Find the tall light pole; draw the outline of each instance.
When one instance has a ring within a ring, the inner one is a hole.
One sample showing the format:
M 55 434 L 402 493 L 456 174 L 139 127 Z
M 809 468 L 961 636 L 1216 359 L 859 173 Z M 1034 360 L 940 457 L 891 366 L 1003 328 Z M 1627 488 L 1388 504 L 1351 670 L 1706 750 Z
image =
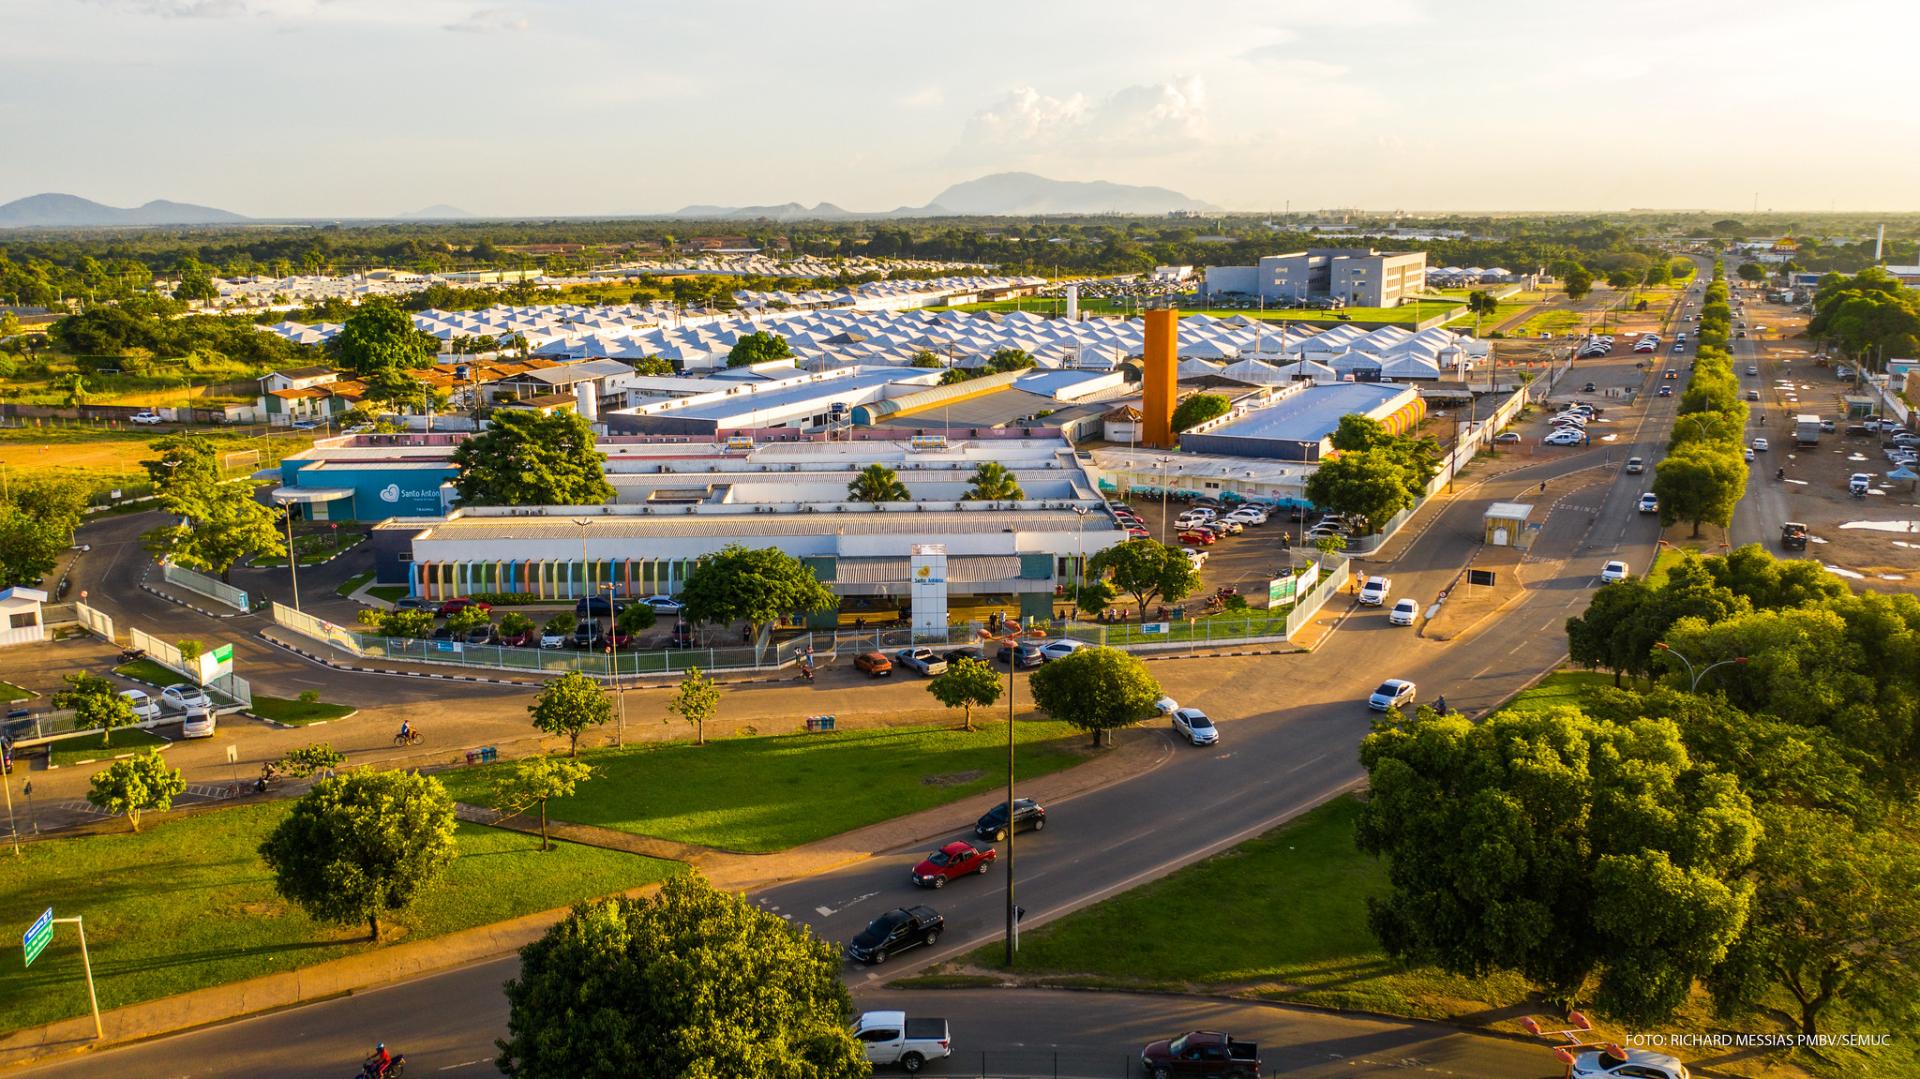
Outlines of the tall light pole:
M 293 511 L 293 501 L 289 499 L 281 502 L 286 525 L 287 545 L 287 552 L 292 589 L 294 610 L 300 611 L 300 604 L 297 579 L 297 555 L 294 548 L 292 527 Z
M 1005 644 L 1009 649 L 1008 672 L 1008 715 L 1005 876 L 1005 939 L 1004 962 L 1009 967 L 1013 966 L 1017 934 L 1017 909 L 1015 902 L 1014 844 L 1016 832 L 1015 805 L 1015 676 L 1019 655 L 1019 642 L 1026 632 L 1019 622 L 1008 622 L 1009 631 L 1003 636 L 998 636 L 985 629 L 980 630 L 981 637 L 989 641 Z
M 1165 466 L 1170 462 L 1170 458 L 1160 457 L 1153 462 L 1160 468 L 1160 482 L 1162 506 L 1162 525 L 1160 543 L 1168 544 L 1168 475 Z
M 599 589 L 607 594 L 610 618 L 608 638 L 612 680 L 618 708 L 616 720 L 616 746 L 623 746 L 624 726 L 624 696 L 621 686 L 618 658 L 618 638 L 619 634 L 616 586 L 611 582 L 604 582 Z
M 1697 692 L 1698 686 L 1705 675 L 1720 667 L 1730 665 L 1746 665 L 1749 657 L 1739 656 L 1716 662 L 1696 671 L 1691 661 L 1664 642 L 1656 642 L 1655 648 L 1679 659 L 1687 668 L 1691 677 L 1690 692 Z
M 1077 517 L 1076 536 L 1076 557 L 1073 576 L 1074 590 L 1070 597 L 1069 620 L 1078 609 L 1079 593 L 1084 586 L 1084 559 L 1083 536 L 1084 523 L 1088 515 L 1092 512 L 1090 507 L 1075 506 L 1073 510 Z

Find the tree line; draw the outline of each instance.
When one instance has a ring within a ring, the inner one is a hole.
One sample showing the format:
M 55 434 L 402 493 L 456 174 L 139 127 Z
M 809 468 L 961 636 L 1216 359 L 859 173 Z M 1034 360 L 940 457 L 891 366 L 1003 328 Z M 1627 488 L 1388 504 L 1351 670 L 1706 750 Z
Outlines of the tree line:
M 1681 398 L 1666 457 L 1657 463 L 1653 491 L 1658 499 L 1662 525 L 1687 520 L 1692 526 L 1692 535 L 1698 538 L 1703 522 L 1727 527 L 1746 486 L 1749 471 L 1744 456 L 1744 435 L 1749 412 L 1732 365 L 1729 337 L 1731 314 L 1723 265 L 1717 262 L 1703 298 L 1693 370 Z

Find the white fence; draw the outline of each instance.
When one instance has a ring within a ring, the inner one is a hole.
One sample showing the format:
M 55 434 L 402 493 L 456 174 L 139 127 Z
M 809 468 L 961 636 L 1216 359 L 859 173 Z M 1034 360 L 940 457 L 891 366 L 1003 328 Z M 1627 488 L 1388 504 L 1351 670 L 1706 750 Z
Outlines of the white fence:
M 1298 597 L 1286 620 L 1286 633 L 1289 640 L 1316 615 L 1331 597 L 1346 581 L 1349 575 L 1351 563 L 1348 558 L 1340 557 L 1336 565 L 1323 566 L 1323 577 L 1304 594 Z
M 104 613 L 88 606 L 84 603 L 75 603 L 75 609 L 78 620 L 83 628 L 111 643 L 115 641 L 115 630 L 112 618 Z
M 160 639 L 137 627 L 130 627 L 130 642 L 133 648 L 138 649 L 154 662 L 177 672 L 197 682 L 198 676 L 190 670 L 177 646 Z
M 213 578 L 170 563 L 162 562 L 163 579 L 169 583 L 214 600 L 243 613 L 251 611 L 251 598 L 247 592 Z
M 301 634 L 324 642 L 356 656 L 364 655 L 356 633 L 336 624 L 295 609 L 276 601 L 271 604 L 272 616 L 276 623 Z

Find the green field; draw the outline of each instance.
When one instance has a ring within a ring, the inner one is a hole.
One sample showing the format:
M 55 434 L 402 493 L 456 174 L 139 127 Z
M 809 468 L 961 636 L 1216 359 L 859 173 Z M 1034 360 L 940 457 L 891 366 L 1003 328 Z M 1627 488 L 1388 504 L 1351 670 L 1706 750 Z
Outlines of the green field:
M 136 728 L 123 728 L 112 731 L 108 743 L 103 747 L 101 735 L 91 734 L 57 740 L 45 746 L 50 767 L 73 767 L 84 761 L 97 761 L 101 767 L 114 757 L 138 753 L 169 744 L 167 740 Z
M 254 695 L 248 711 L 261 718 L 288 725 L 300 726 L 320 721 L 342 719 L 358 710 L 352 707 L 318 702 L 310 702 L 259 695 Z
M 56 420 L 27 420 L 24 426 L 0 427 L 0 469 L 16 479 L 45 473 L 78 478 L 94 488 L 96 504 L 105 504 L 108 490 L 119 488 L 124 499 L 150 494 L 151 485 L 140 461 L 157 456 L 150 444 L 167 433 L 149 428 L 112 427 L 98 421 Z M 230 475 L 276 465 L 286 456 L 312 447 L 314 432 L 276 432 L 264 438 L 261 429 L 229 431 L 200 428 L 195 432 L 211 439 Z
M 368 589 L 368 595 L 391 602 L 395 602 L 408 595 L 408 588 L 404 585 L 379 585 Z
M 596 776 L 572 797 L 548 803 L 551 818 L 743 852 L 771 852 L 1005 787 L 1006 724 L 985 723 L 976 709 L 976 730 L 970 734 L 951 726 L 848 730 L 826 734 L 725 738 L 697 747 L 691 741 L 583 751 Z M 1062 723 L 1023 719 L 1016 724 L 1020 776 L 1033 778 L 1086 760 L 1088 736 Z M 466 769 L 443 777 L 456 799 L 485 805 L 493 777 L 506 763 Z
M 23 858 L 0 860 L 0 920 L 25 928 L 50 904 L 59 916 L 83 916 L 102 1010 L 231 981 L 302 967 L 367 950 L 366 927 L 320 925 L 279 897 L 255 849 L 291 804 L 272 802 L 176 817 L 148 816 L 140 834 L 120 833 L 27 843 Z M 441 885 L 384 924 L 386 943 L 431 937 L 658 881 L 677 869 L 677 864 L 568 843 L 542 854 L 537 837 L 463 824 L 458 828 L 460 853 Z M 71 926 L 58 926 L 53 944 L 24 972 L 15 967 L 0 982 L 0 1029 L 20 1029 L 86 1013 L 87 996 Z
M 183 681 L 182 675 L 149 659 L 141 658 L 117 665 L 113 668 L 113 672 L 124 677 L 162 687 Z
M 34 694 L 10 682 L 0 681 L 0 702 L 10 703 L 16 701 L 30 699 Z
M 301 566 L 308 566 L 322 563 L 360 543 L 366 534 L 356 529 L 319 528 L 295 532 L 293 545 Z M 286 568 L 286 560 L 278 558 L 257 559 L 251 563 L 255 568 L 267 569 Z
M 376 574 L 372 571 L 367 571 L 350 577 L 336 586 L 335 593 L 342 597 L 348 597 L 355 591 L 372 580 Z
M 1583 706 L 1596 689 L 1613 686 L 1612 674 L 1584 671 L 1565 670 L 1550 674 L 1536 684 L 1503 703 L 1498 710 L 1525 711 L 1543 711 L 1564 705 Z

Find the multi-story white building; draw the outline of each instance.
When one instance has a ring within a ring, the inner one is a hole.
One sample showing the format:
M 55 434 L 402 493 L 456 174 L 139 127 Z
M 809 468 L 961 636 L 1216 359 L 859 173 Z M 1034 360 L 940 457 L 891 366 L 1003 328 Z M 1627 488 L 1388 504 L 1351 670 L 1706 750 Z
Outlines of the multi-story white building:
M 1305 251 L 1265 257 L 1253 266 L 1213 266 L 1207 267 L 1203 295 L 1210 299 L 1236 295 L 1257 297 L 1276 305 L 1296 305 L 1317 299 L 1336 299 L 1353 306 L 1394 307 L 1421 292 L 1426 277 L 1426 252 L 1377 252 L 1370 248 L 1311 248 Z

